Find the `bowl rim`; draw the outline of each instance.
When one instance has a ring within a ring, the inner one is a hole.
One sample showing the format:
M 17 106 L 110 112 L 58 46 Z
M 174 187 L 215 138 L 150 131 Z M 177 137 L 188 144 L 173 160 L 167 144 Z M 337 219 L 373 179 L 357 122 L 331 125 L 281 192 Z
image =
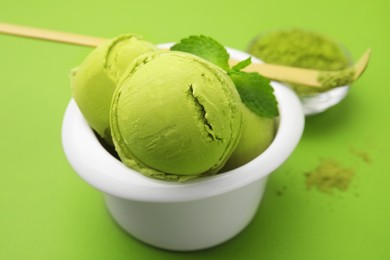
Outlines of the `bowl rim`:
M 278 128 L 274 140 L 266 150 L 256 158 L 244 165 L 230 171 L 215 175 L 204 177 L 181 183 L 170 182 L 149 178 L 127 167 L 114 157 L 102 146 L 84 118 L 74 100 L 70 100 L 65 112 L 62 128 L 62 144 L 67 159 L 79 176 L 92 186 L 108 194 L 125 199 L 137 201 L 152 202 L 182 202 L 203 199 L 222 194 L 243 187 L 266 177 L 286 160 L 297 146 L 303 132 L 304 124 L 304 115 L 300 101 L 296 94 L 289 88 L 276 82 L 271 82 L 277 100 L 280 115 Z M 232 58 L 240 60 L 245 59 L 251 55 L 231 48 L 227 49 Z M 171 43 L 158 45 L 162 48 L 169 47 Z M 252 62 L 261 62 L 253 57 Z

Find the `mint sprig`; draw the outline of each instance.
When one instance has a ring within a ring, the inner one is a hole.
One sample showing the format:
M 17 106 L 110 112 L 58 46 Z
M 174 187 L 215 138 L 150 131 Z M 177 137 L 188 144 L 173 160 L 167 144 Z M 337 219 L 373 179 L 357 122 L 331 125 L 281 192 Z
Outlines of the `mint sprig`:
M 180 51 L 190 53 L 209 61 L 220 67 L 226 71 L 229 69 L 228 60 L 229 62 L 229 55 L 223 45 L 211 38 L 206 36 L 201 35 L 199 36 L 191 36 L 188 38 L 183 39 L 178 43 L 171 47 L 171 50 Z
M 275 97 L 269 80 L 255 72 L 246 72 L 240 71 L 252 63 L 250 57 L 238 63 L 230 68 L 229 63 L 229 55 L 224 46 L 212 38 L 201 35 L 202 36 L 191 36 L 182 40 L 171 48 L 171 50 L 180 51 L 190 53 L 195 55 L 215 64 L 225 70 L 234 83 L 243 103 L 252 111 L 259 116 L 272 118 L 279 115 L 276 98 Z
M 230 70 L 233 71 L 239 71 L 250 65 L 252 63 L 251 58 L 251 57 L 248 58 L 240 62 L 233 66 Z
M 277 102 L 273 92 L 273 89 L 270 85 L 270 81 L 259 74 L 255 72 L 250 73 L 246 72 L 232 70 L 228 72 L 228 74 L 234 83 L 239 93 L 243 103 L 252 111 L 258 115 L 263 117 L 267 117 L 271 118 L 280 115 L 277 107 Z

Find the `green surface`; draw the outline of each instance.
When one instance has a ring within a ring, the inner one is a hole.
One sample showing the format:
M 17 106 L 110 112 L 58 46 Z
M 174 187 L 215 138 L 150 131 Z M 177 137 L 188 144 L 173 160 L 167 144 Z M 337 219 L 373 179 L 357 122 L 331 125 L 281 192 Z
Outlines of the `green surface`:
M 89 186 L 74 173 L 65 158 L 60 142 L 61 122 L 65 108 L 70 98 L 69 70 L 79 64 L 90 49 L 6 36 L 0 36 L 0 134 L 1 138 L 0 205 L 0 259 L 240 259 L 354 259 L 390 259 L 390 172 L 388 164 L 390 153 L 389 87 L 387 81 L 389 73 L 390 19 L 388 15 L 389 5 L 385 0 L 363 0 L 352 2 L 348 0 L 310 1 L 305 0 L 287 1 L 256 1 L 222 2 L 201 0 L 190 3 L 186 1 L 141 1 L 137 3 L 115 0 L 104 2 L 90 1 L 19 1 L 1 0 L 0 5 L 0 21 L 106 37 L 128 32 L 137 33 L 156 43 L 176 41 L 191 34 L 209 35 L 232 48 L 245 49 L 248 43 L 257 33 L 279 28 L 301 27 L 322 32 L 343 42 L 355 59 L 368 47 L 373 47 L 372 60 L 365 74 L 353 87 L 347 98 L 339 105 L 322 114 L 308 118 L 302 140 L 290 159 L 271 176 L 262 204 L 253 222 L 239 236 L 220 246 L 207 250 L 190 253 L 176 253 L 153 248 L 136 241 L 116 226 L 105 209 L 101 193 Z M 355 174 L 348 190 L 343 192 L 337 191 L 330 195 L 305 186 L 305 174 L 319 166 L 320 158 L 334 159 L 344 167 L 352 168 Z

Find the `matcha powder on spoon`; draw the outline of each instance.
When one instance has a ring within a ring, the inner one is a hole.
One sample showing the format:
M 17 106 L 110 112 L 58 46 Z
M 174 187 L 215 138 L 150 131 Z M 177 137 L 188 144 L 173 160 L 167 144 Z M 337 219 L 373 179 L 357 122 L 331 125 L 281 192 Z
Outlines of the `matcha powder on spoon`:
M 259 58 L 265 62 L 270 63 L 303 68 L 332 71 L 345 69 L 351 64 L 351 60 L 345 49 L 338 43 L 318 33 L 301 29 L 292 29 L 290 30 L 283 30 L 266 33 L 261 35 L 252 41 L 248 49 L 249 53 Z M 302 85 L 292 84 L 290 86 L 301 96 L 317 93 L 318 89 Z M 331 83 L 328 87 L 333 87 Z M 323 91 L 328 89 L 321 89 Z

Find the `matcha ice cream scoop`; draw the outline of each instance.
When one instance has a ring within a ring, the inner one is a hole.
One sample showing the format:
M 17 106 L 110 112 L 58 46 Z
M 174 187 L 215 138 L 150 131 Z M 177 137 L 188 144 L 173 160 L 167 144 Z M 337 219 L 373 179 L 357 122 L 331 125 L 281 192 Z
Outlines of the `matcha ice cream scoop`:
M 144 53 L 157 50 L 153 44 L 143 40 L 140 37 L 132 35 L 122 35 L 110 40 L 106 41 L 93 50 L 82 63 L 80 66 L 73 71 L 71 80 L 72 94 L 79 108 L 89 124 L 107 143 L 112 144 L 109 123 L 109 113 L 112 96 L 118 81 L 124 71 L 135 58 Z
M 222 69 L 194 55 L 175 51 L 160 51 L 146 54 L 139 57 L 124 73 L 113 96 L 111 111 L 111 125 L 113 140 L 117 151 L 124 164 L 147 176 L 168 180 L 181 181 L 203 175 L 215 174 L 221 169 L 236 147 L 241 134 L 242 122 L 241 101 L 233 82 Z
M 243 121 L 242 134 L 239 142 L 236 148 L 230 157 L 221 171 L 225 172 L 234 169 L 243 165 L 254 159 L 266 150 L 272 142 L 274 138 L 276 130 L 276 126 L 275 119 L 267 117 L 262 117 L 256 114 L 243 104 L 241 106 Z

